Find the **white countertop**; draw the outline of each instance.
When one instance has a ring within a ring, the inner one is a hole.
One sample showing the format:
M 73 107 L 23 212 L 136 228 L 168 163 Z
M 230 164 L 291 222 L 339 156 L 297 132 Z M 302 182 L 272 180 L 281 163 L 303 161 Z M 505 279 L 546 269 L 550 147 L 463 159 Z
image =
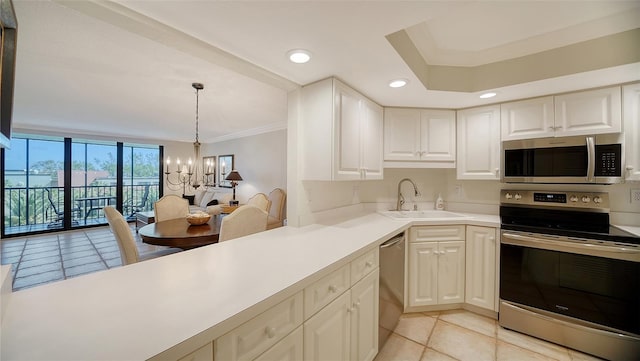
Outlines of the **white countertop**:
M 376 213 L 372 213 L 330 225 L 315 225 L 299 228 L 284 227 L 242 238 L 175 254 L 156 259 L 19 291 L 12 293 L 2 320 L 0 359 L 5 360 L 143 360 L 154 358 L 178 358 L 218 337 L 305 287 L 325 274 L 343 265 L 413 224 L 470 224 L 499 227 L 499 217 L 470 214 L 466 220 L 431 221 L 395 220 Z

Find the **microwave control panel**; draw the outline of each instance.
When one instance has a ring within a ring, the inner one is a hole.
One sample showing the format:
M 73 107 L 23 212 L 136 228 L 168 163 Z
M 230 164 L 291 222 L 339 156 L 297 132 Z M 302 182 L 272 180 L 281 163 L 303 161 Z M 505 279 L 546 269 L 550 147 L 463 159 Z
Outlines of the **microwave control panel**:
M 622 153 L 621 144 L 609 144 L 607 145 L 600 145 L 596 146 L 595 176 L 604 177 L 618 177 L 622 175 L 621 166 L 621 155 Z

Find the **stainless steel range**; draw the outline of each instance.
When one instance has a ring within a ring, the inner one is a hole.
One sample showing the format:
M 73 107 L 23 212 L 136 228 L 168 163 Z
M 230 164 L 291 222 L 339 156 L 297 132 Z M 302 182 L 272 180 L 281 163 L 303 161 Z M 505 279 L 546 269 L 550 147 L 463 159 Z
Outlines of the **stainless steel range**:
M 500 295 L 499 322 L 502 327 L 521 332 L 604 358 L 614 360 L 640 359 L 640 237 L 609 225 L 609 201 L 607 193 L 503 190 L 501 194 Z

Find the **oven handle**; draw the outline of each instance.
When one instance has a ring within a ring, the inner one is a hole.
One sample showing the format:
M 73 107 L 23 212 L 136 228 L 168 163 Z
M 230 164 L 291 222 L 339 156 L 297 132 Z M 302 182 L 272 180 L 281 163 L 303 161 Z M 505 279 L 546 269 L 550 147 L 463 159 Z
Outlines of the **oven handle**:
M 640 249 L 621 246 L 589 244 L 590 243 L 579 243 L 567 239 L 561 240 L 549 240 L 543 238 L 502 231 L 501 243 L 511 245 L 536 248 L 569 253 L 574 253 L 599 257 L 631 261 L 636 262 L 640 262 Z

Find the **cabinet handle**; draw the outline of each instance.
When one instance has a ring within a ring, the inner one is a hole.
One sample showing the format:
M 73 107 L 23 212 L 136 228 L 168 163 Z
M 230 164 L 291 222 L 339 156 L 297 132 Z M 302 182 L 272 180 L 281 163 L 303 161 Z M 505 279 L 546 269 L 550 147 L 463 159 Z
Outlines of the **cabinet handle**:
M 337 287 L 334 285 L 330 285 L 329 288 L 328 288 L 331 293 L 335 293 L 337 291 Z
M 352 309 L 358 309 L 360 305 L 360 301 L 358 301 L 354 303 Z
M 495 168 L 495 174 L 498 175 L 499 175 L 500 171 L 500 168 Z
M 369 261 L 368 260 L 365 264 L 365 267 L 368 268 L 372 267 L 373 266 L 373 262 Z
M 624 168 L 628 171 L 632 171 L 634 168 L 633 166 L 629 165 Z
M 276 333 L 276 329 L 273 327 L 266 326 L 265 332 L 268 338 L 272 338 L 275 337 Z

